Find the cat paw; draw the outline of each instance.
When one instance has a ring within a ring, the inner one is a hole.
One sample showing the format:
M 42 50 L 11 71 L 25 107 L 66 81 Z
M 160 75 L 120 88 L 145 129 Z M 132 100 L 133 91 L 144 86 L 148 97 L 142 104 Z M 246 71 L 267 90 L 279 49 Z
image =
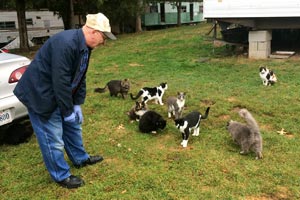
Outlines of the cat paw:
M 187 147 L 188 140 L 183 140 L 181 143 L 181 144 L 184 148 Z

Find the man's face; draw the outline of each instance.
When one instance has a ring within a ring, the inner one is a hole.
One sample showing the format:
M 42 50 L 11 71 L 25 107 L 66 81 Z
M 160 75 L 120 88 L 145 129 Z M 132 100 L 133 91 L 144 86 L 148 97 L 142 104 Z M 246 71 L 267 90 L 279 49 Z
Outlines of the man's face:
M 104 45 L 107 38 L 104 33 L 101 32 L 97 30 L 93 30 L 91 33 L 91 44 L 89 46 L 92 48 L 94 48 L 101 45 Z

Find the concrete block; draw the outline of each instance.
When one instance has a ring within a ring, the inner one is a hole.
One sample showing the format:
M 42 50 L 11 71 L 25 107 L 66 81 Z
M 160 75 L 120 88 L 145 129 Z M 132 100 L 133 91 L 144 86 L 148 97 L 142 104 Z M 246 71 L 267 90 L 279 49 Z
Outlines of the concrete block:
M 270 41 L 272 38 L 272 32 L 270 31 L 249 31 L 248 40 L 249 42 L 256 41 Z
M 258 43 L 256 42 L 249 42 L 249 52 L 250 50 L 253 51 L 258 49 Z
M 257 42 L 257 50 L 260 51 L 268 51 L 271 47 L 271 42 L 269 41 L 265 42 Z

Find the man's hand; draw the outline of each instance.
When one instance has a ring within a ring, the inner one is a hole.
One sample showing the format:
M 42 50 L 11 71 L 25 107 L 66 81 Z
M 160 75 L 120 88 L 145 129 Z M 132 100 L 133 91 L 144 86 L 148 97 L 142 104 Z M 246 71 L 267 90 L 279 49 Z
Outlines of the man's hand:
M 83 122 L 83 116 L 82 111 L 80 105 L 74 105 L 74 112 L 76 116 L 77 118 L 78 116 L 78 122 L 81 123 Z
M 64 121 L 67 122 L 74 123 L 76 120 L 76 116 L 74 112 L 72 112 L 72 114 L 66 117 L 64 117 Z

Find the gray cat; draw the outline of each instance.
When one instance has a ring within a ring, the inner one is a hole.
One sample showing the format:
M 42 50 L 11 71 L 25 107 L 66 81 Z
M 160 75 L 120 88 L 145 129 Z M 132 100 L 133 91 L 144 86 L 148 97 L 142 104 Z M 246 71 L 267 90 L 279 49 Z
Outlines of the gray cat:
M 241 148 L 240 154 L 246 154 L 251 150 L 256 153 L 256 159 L 262 159 L 263 157 L 262 153 L 263 143 L 262 139 L 258 125 L 256 121 L 251 114 L 247 109 L 242 109 L 239 111 L 239 115 L 243 118 L 244 118 L 247 123 L 248 124 L 242 124 L 242 123 L 230 120 L 227 125 L 227 129 L 230 133 L 233 139 Z
M 174 96 L 168 97 L 167 101 L 168 109 L 168 118 L 172 118 L 170 117 L 174 116 L 176 120 L 177 119 L 182 117 L 182 113 L 184 108 L 185 102 L 185 97 L 186 93 L 184 92 L 177 92 L 177 97 Z
M 126 96 L 130 88 L 130 83 L 128 79 L 123 79 L 125 80 L 112 80 L 108 82 L 104 88 L 95 88 L 94 92 L 98 92 L 101 93 L 105 92 L 105 89 L 108 88 L 110 93 L 110 96 L 116 96 L 116 98 L 119 92 L 122 96 L 124 100 L 125 98 L 125 94 Z

